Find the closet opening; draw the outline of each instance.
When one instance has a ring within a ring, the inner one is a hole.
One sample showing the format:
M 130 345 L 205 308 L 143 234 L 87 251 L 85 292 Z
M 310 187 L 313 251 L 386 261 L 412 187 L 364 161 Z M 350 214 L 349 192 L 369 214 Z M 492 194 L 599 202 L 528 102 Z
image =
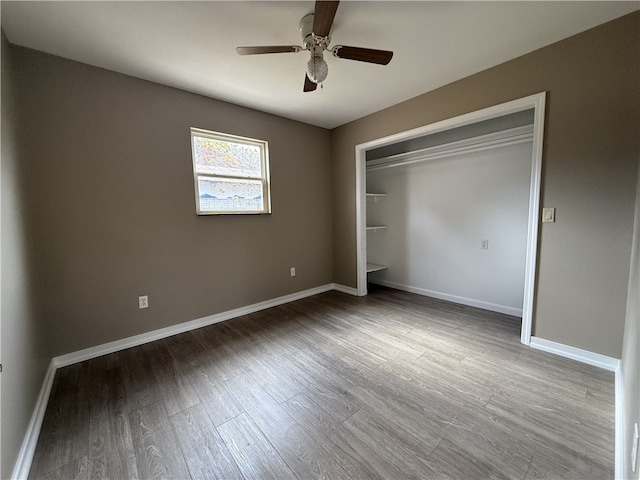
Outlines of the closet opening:
M 522 317 L 521 342 L 529 346 L 531 335 L 538 231 L 545 97 L 544 92 L 362 144 L 356 146 L 357 291 L 360 296 L 366 295 L 369 282 L 446 300 Z

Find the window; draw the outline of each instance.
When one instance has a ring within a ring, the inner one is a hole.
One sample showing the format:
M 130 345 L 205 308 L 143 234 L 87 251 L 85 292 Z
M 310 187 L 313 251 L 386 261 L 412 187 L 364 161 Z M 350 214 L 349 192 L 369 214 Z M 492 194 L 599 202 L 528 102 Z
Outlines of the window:
M 268 142 L 208 131 L 191 127 L 191 140 L 197 215 L 224 214 L 262 214 L 271 213 L 268 161 Z

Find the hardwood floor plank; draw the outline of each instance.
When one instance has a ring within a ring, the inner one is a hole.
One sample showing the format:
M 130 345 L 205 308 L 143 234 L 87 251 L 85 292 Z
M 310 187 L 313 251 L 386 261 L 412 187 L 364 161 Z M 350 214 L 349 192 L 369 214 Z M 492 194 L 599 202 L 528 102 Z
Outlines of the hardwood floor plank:
M 89 479 L 115 479 L 122 478 L 137 479 L 139 476 L 129 421 L 129 411 L 123 381 L 122 368 L 113 361 L 114 355 L 99 358 L 92 364 L 91 375 L 91 416 L 89 442 Z
M 614 374 L 520 345 L 518 318 L 372 285 L 367 297 L 356 297 L 332 291 L 60 369 L 56 374 L 29 478 L 147 478 L 316 479 L 491 478 L 573 478 L 604 479 L 613 477 Z
M 610 389 L 611 381 L 608 389 L 601 389 L 590 382 L 583 381 L 581 376 L 568 375 L 563 378 L 552 371 L 548 371 L 520 361 L 510 362 L 499 359 L 493 359 L 482 357 L 467 357 L 459 364 L 458 369 L 466 372 L 496 390 L 511 389 L 525 393 L 529 392 L 533 395 L 546 391 L 553 391 L 559 402 L 576 402 L 603 412 L 601 416 L 605 416 L 609 421 L 613 422 L 615 412 L 607 408 L 615 402 L 614 392 Z
M 90 365 L 87 361 L 60 369 L 57 373 L 53 390 L 43 422 L 39 444 L 43 444 L 41 449 L 37 447 L 34 462 L 36 467 L 31 474 L 37 478 L 70 464 L 88 455 L 90 412 L 90 397 L 84 393 L 90 390 Z
M 278 432 L 282 433 L 291 426 L 295 425 L 295 421 L 287 414 L 277 402 L 270 396 L 253 380 L 253 376 L 248 373 L 243 373 L 225 381 L 225 385 L 237 403 L 251 418 L 254 423 L 264 432 L 268 432 L 271 434 Z
M 320 404 L 337 420 L 342 421 L 348 418 L 362 406 L 355 396 L 342 385 L 334 381 L 329 377 L 314 369 L 313 366 L 303 359 L 297 354 L 291 361 L 297 369 L 295 378 L 304 386 L 301 390 Z
M 240 328 L 234 326 L 234 330 L 246 341 L 238 349 L 238 354 L 242 356 L 249 372 L 253 375 L 254 379 L 279 403 L 283 402 L 299 393 L 299 385 L 292 379 L 290 374 L 282 369 L 281 366 L 289 350 L 281 348 L 278 344 L 274 346 L 274 341 L 251 331 L 245 322 L 239 322 Z M 257 328 L 263 329 L 267 328 L 263 325 Z
M 217 427 L 218 431 L 222 437 L 234 458 L 243 476 L 247 479 L 271 479 L 276 480 L 297 478 L 269 441 L 265 437 L 255 424 L 251 420 L 247 414 L 244 413 Z
M 420 392 L 419 397 L 412 402 L 407 403 L 408 395 L 403 395 L 399 401 L 393 401 L 394 395 L 397 396 L 397 391 L 392 394 L 387 390 L 381 392 L 371 380 L 380 376 L 379 369 L 375 371 L 363 367 L 359 370 L 351 366 L 350 362 L 343 359 L 335 360 L 319 354 L 310 353 L 305 357 L 311 370 L 317 374 L 322 374 L 324 378 L 330 378 L 337 384 L 341 384 L 358 400 L 360 405 L 366 406 L 371 410 L 395 423 L 400 428 L 404 428 L 420 439 L 429 451 L 433 450 L 449 427 L 449 423 L 438 416 L 425 411 L 422 407 L 422 399 L 426 397 Z M 306 352 L 302 351 L 298 355 L 304 357 Z
M 454 480 L 464 478 L 510 479 L 515 478 L 523 479 L 526 474 L 527 469 L 519 476 L 509 476 L 494 468 L 493 464 L 486 462 L 481 458 L 474 455 L 472 450 L 466 450 L 446 438 L 444 438 L 429 460 L 429 465 L 434 471 L 434 478 L 446 478 Z
M 330 325 L 329 326 L 324 323 L 324 317 L 319 313 L 312 312 L 308 315 L 300 315 L 298 318 L 299 323 L 308 328 L 298 330 L 298 334 L 305 337 L 306 341 L 315 348 L 325 350 L 329 352 L 336 352 L 335 354 L 339 356 L 349 353 L 351 353 L 358 357 L 363 362 L 374 367 L 385 361 L 385 358 L 378 353 L 380 352 L 374 352 L 346 340 L 342 337 L 331 332 Z M 300 308 L 294 305 L 289 307 L 295 310 Z
M 534 451 L 529 443 L 522 442 L 519 437 L 525 437 L 525 433 L 509 422 L 496 418 L 494 414 L 481 407 L 471 407 L 461 411 L 451 425 L 445 436 L 430 457 L 430 463 L 441 475 L 453 478 L 517 478 L 522 479 L 526 476 Z M 496 463 L 495 458 L 501 459 Z
M 486 404 L 495 392 L 494 388 L 483 383 L 471 376 L 459 373 L 458 371 L 441 369 L 439 365 L 429 364 L 425 367 L 424 363 L 417 364 L 406 362 L 400 364 L 396 362 L 388 362 L 378 368 L 378 372 L 393 375 L 423 389 L 448 397 L 451 402 L 463 406 L 467 404 L 473 404 L 482 406 Z
M 563 402 L 553 396 L 544 396 L 540 394 L 522 393 L 514 390 L 498 392 L 494 395 L 486 407 L 490 411 L 507 418 L 535 432 L 543 432 L 545 436 L 559 443 L 563 443 L 574 450 L 592 452 L 593 458 L 613 458 L 614 434 L 611 423 L 597 414 L 597 410 L 579 406 L 572 402 Z M 528 405 L 526 409 L 521 408 L 524 404 Z
M 87 456 L 83 456 L 82 458 L 60 467 L 49 473 L 44 477 L 47 480 L 85 480 L 89 478 L 89 465 Z
M 127 394 L 127 399 L 129 411 L 133 411 L 140 408 L 154 404 L 161 398 L 156 378 L 152 374 L 152 361 L 149 356 L 150 345 L 146 344 L 138 347 L 127 349 L 119 352 L 120 360 L 120 365 L 123 370 L 123 378 L 124 384 Z
M 419 478 L 434 478 L 437 473 L 429 463 L 428 459 L 430 452 L 424 450 L 421 441 L 402 429 L 388 427 L 382 418 L 363 408 L 346 420 L 343 425 L 379 456 L 403 473 L 402 477 Z
M 240 480 L 244 479 L 227 447 L 204 410 L 201 404 L 197 404 L 192 407 L 177 413 L 170 418 L 179 440 L 181 450 L 187 464 L 192 479 L 212 479 L 229 480 L 236 479 Z
M 200 358 L 207 352 L 194 339 L 190 331 L 174 341 L 180 344 L 181 358 L 180 367 L 185 379 L 191 386 L 197 397 L 215 426 L 219 425 L 240 414 L 242 410 L 236 405 L 223 383 L 222 379 L 216 378 L 214 373 L 206 370 L 206 359 Z
M 136 454 L 138 468 L 141 478 L 148 479 L 174 478 L 178 479 L 191 477 L 183 457 L 170 420 L 163 403 L 159 402 L 141 408 L 132 412 L 129 417 L 132 431 L 133 444 Z
M 219 336 L 226 331 L 220 328 L 221 324 L 216 324 L 209 327 L 192 331 L 191 335 L 195 341 L 200 347 L 198 354 L 203 369 L 208 375 L 225 380 L 245 371 L 245 366 L 241 358 L 226 345 L 224 340 Z
M 288 372 L 281 368 L 283 361 L 283 357 L 275 357 L 265 354 L 261 358 L 254 361 L 252 367 L 249 371 L 255 381 L 270 395 L 280 404 L 301 392 L 299 382 L 296 382 Z
M 161 394 L 169 416 L 173 415 L 183 410 L 195 405 L 200 402 L 191 385 L 185 377 L 179 363 L 172 355 L 170 349 L 170 344 L 165 340 L 161 340 L 150 344 L 149 354 L 154 360 L 151 365 L 153 373 L 159 385 L 162 385 Z
M 89 476 L 90 480 L 105 479 L 136 479 L 140 478 L 138 471 L 137 462 L 128 416 L 120 414 L 91 425 L 89 456 Z
M 90 389 L 88 393 L 90 405 L 90 424 L 97 424 L 108 420 L 110 416 L 119 413 L 129 413 L 125 389 L 123 385 L 123 369 L 117 365 L 112 367 L 110 362 L 105 361 L 108 356 L 104 357 L 100 357 L 91 362 L 91 370 Z
M 289 355 L 294 353 L 301 348 L 299 337 L 294 333 L 295 329 L 290 327 L 296 324 L 295 316 L 291 315 L 289 311 L 280 307 L 274 307 L 266 311 L 260 312 L 245 316 L 237 322 L 234 322 L 228 326 L 257 346 L 268 346 L 269 351 L 276 355 Z
M 602 457 L 599 462 L 581 453 L 567 448 L 563 445 L 555 442 L 546 442 L 544 446 L 539 453 L 534 453 L 526 478 L 527 480 L 538 479 L 546 479 L 550 480 L 559 479 L 581 479 L 588 480 L 614 478 L 613 456 Z
M 377 405 L 376 409 L 388 409 L 392 411 L 399 409 L 415 412 L 418 416 L 428 418 L 454 419 L 458 413 L 459 403 L 454 402 L 448 397 L 439 392 L 416 385 L 394 375 L 390 375 L 376 369 L 377 370 L 362 371 L 357 390 L 357 397 L 361 402 L 370 405 Z M 349 363 L 349 357 L 344 357 L 342 361 Z M 339 365 L 340 361 L 335 363 Z
M 277 433 L 268 437 L 275 447 L 297 477 L 301 479 L 332 479 L 339 480 L 348 478 L 347 472 L 343 470 L 339 462 L 330 455 L 327 455 L 317 442 L 297 423 L 282 433 Z
M 280 454 L 295 474 L 300 478 L 331 478 L 338 479 L 345 478 L 346 474 L 330 456 L 325 455 L 313 439 L 289 416 L 285 410 L 258 385 L 253 381 L 253 376 L 245 373 L 226 381 L 228 388 L 254 422 Z
M 337 421 L 332 417 L 320 406 L 314 402 L 309 397 L 302 393 L 284 403 L 283 406 L 287 411 L 308 434 L 316 440 L 327 454 L 332 456 L 348 474 L 347 478 L 362 479 L 372 479 L 403 478 L 402 472 L 389 463 L 385 461 L 347 429 L 343 428 L 342 423 Z

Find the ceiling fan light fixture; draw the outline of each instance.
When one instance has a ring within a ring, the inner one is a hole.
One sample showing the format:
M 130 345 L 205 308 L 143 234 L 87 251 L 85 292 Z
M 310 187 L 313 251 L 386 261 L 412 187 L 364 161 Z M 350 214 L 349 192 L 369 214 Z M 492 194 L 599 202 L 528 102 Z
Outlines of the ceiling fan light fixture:
M 311 57 L 307 64 L 307 75 L 309 79 L 313 82 L 317 84 L 321 83 L 327 78 L 328 72 L 328 66 L 325 60 L 323 59 L 322 52 L 318 54 L 314 52 Z
M 311 92 L 316 90 L 318 84 L 322 86 L 328 75 L 328 66 L 323 57 L 323 51 L 330 51 L 336 58 L 359 61 L 372 64 L 387 65 L 393 56 L 393 51 L 380 50 L 358 47 L 339 45 L 329 49 L 333 27 L 334 19 L 340 0 L 316 0 L 314 12 L 303 16 L 299 23 L 299 29 L 302 40 L 303 46 L 289 45 L 255 46 L 245 46 L 237 47 L 236 50 L 239 55 L 250 55 L 280 53 L 296 53 L 303 50 L 310 52 L 310 58 L 307 63 L 303 87 L 303 92 Z

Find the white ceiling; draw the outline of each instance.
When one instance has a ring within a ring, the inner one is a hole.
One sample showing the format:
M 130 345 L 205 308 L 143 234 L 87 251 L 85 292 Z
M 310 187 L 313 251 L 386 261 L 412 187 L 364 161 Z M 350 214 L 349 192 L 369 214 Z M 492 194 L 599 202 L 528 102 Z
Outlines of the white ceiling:
M 396 53 L 388 66 L 373 65 L 325 56 L 330 69 L 324 88 L 308 93 L 301 92 L 308 53 L 238 56 L 234 47 L 242 45 L 301 45 L 298 29 L 299 18 L 313 11 L 314 1 L 148 2 L 120 1 L 115 2 L 1 1 L 2 28 L 12 43 L 115 71 L 327 128 L 333 128 L 527 53 L 638 9 L 640 2 L 582 1 L 517 2 L 343 1 L 337 11 L 331 43 L 391 50 Z

